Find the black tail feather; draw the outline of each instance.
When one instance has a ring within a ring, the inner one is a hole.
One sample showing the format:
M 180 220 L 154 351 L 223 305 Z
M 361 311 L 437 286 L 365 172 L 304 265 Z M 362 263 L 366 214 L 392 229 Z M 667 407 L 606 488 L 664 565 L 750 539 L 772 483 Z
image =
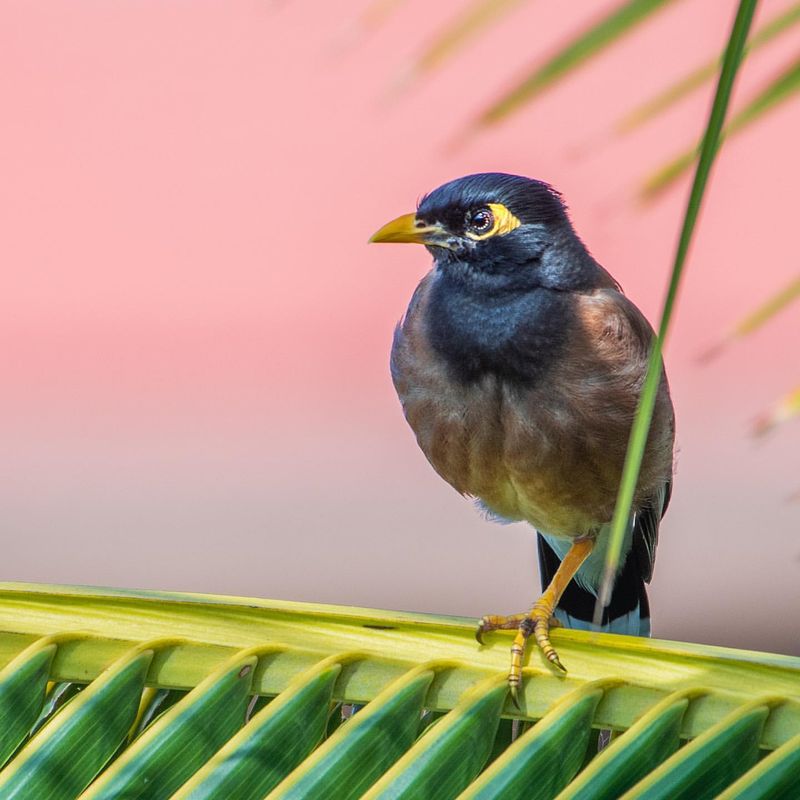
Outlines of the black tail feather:
M 611 600 L 602 617 L 602 625 L 607 625 L 633 611 L 638 607 L 640 619 L 649 619 L 650 613 L 644 578 L 639 560 L 630 553 L 615 582 Z M 569 583 L 558 604 L 558 608 L 575 618 L 590 624 L 593 619 L 595 610 L 596 596 L 573 581 Z M 559 557 L 542 536 L 538 534 L 538 550 L 540 571 L 543 591 L 551 581 L 560 563 Z

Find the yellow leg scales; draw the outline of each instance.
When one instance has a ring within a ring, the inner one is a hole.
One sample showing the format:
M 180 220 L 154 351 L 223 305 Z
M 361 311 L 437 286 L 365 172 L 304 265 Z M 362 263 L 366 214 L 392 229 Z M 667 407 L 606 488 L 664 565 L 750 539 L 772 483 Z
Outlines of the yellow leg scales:
M 475 636 L 481 644 L 483 640 L 483 634 L 495 630 L 516 629 L 517 633 L 511 648 L 511 665 L 508 678 L 508 682 L 514 704 L 518 705 L 517 697 L 522 678 L 522 666 L 527 640 L 533 634 L 538 646 L 547 660 L 562 672 L 566 672 L 549 637 L 549 629 L 558 625 L 552 615 L 565 589 L 582 564 L 592 551 L 594 544 L 594 539 L 576 539 L 566 555 L 545 591 L 527 613 L 505 616 L 489 615 L 482 618 Z

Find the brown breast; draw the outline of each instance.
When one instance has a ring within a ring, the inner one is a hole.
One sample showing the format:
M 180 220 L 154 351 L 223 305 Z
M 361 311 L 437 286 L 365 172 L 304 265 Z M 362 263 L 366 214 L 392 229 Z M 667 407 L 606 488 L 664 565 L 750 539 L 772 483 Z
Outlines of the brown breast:
M 567 348 L 544 379 L 529 387 L 504 381 L 489 373 L 470 383 L 457 380 L 427 340 L 424 319 L 432 275 L 423 280 L 396 335 L 392 356 L 392 373 L 405 415 L 424 453 L 436 471 L 460 493 L 478 498 L 493 512 L 508 519 L 528 521 L 538 529 L 556 535 L 575 536 L 593 532 L 612 516 L 630 429 L 645 371 L 652 331 L 640 312 L 620 293 L 610 288 L 574 296 L 576 312 Z M 637 492 L 637 503 L 652 495 L 672 474 L 673 418 L 667 383 L 663 378 Z

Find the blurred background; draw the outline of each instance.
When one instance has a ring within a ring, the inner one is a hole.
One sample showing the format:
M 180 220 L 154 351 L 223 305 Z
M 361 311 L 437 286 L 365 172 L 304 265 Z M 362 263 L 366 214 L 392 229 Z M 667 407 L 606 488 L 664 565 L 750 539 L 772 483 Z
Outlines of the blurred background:
M 492 524 L 437 477 L 418 450 L 394 394 L 387 366 L 392 330 L 430 259 L 421 247 L 367 247 L 368 235 L 443 181 L 471 172 L 501 170 L 546 179 L 562 191 L 582 239 L 656 324 L 692 171 L 666 184 L 653 175 L 694 146 L 705 125 L 713 78 L 636 129 L 622 131 L 620 119 L 720 54 L 737 4 L 733 0 L 581 3 L 358 0 L 336 3 L 184 0 L 7 0 L 0 7 L 0 257 L 3 267 L 0 297 L 0 523 L 3 544 L 2 579 L 198 591 L 480 616 L 524 610 L 539 591 L 533 530 Z M 673 503 L 663 525 L 651 598 L 656 636 L 800 654 L 800 425 L 795 418 L 755 436 L 800 382 L 800 306 L 797 302 L 701 364 L 700 360 L 751 313 L 797 281 L 800 102 L 795 101 L 800 25 L 788 24 L 749 57 L 737 82 L 732 114 L 755 107 L 722 149 L 703 210 L 666 356 L 678 420 L 678 459 Z M 534 94 L 513 93 L 544 64 L 622 6 L 642 17 Z M 796 3 L 763 0 L 753 28 L 800 16 Z

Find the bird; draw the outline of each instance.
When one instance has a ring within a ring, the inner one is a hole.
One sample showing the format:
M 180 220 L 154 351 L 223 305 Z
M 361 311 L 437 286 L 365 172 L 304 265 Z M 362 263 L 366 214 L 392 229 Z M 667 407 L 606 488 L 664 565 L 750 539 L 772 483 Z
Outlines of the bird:
M 420 198 L 415 212 L 402 215 L 378 229 L 369 242 L 423 244 L 433 258 L 432 268 L 421 280 L 395 330 L 390 357 L 391 376 L 406 419 L 431 467 L 460 494 L 473 499 L 491 519 L 528 522 L 536 531 L 542 594 L 523 614 L 483 616 L 476 638 L 498 629 L 515 630 L 508 683 L 516 704 L 527 642 L 532 634 L 550 668 L 567 672 L 550 639 L 551 626 L 591 629 L 625 456 L 655 334 L 644 315 L 592 255 L 574 230 L 561 194 L 548 183 L 518 175 L 490 172 L 456 178 Z M 660 522 L 670 500 L 673 475 L 675 417 L 664 367 L 614 586 L 602 616 L 602 631 L 650 636 L 650 610 L 645 586 L 652 578 Z

